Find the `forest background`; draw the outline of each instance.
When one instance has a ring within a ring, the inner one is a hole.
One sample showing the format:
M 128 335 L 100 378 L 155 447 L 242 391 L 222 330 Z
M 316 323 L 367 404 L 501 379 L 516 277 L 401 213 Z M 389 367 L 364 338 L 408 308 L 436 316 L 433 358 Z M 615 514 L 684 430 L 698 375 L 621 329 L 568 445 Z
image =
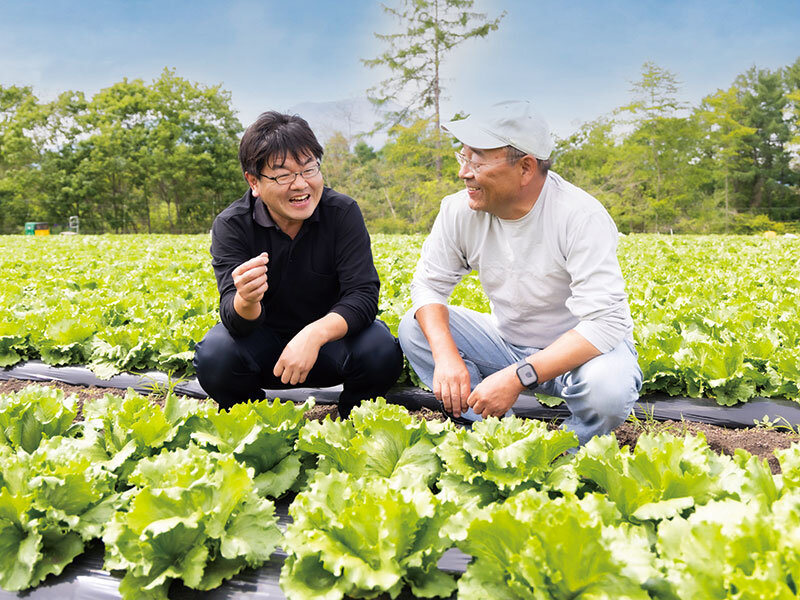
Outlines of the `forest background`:
M 70 216 L 79 216 L 82 233 L 194 233 L 208 231 L 214 216 L 246 190 L 237 158 L 238 140 L 244 128 L 224 87 L 190 81 L 168 67 L 151 82 L 126 78 L 90 96 L 70 89 L 49 102 L 39 99 L 31 86 L 0 85 L 0 233 L 22 233 L 24 222 L 47 221 L 56 232 L 65 228 Z M 682 98 L 680 76 L 650 61 L 643 64 L 626 103 L 557 140 L 552 169 L 598 198 L 609 209 L 621 232 L 744 233 L 773 230 L 779 233 L 800 231 L 800 58 L 775 70 L 753 66 L 693 106 Z M 463 0 L 420 0 L 384 8 L 398 19 L 396 32 L 378 35 L 388 46 L 383 55 L 363 61 L 366 66 L 387 66 L 394 77 L 377 84 L 369 93 L 377 105 L 402 106 L 377 125 L 389 134 L 383 147 L 373 148 L 361 137 L 338 132 L 326 138 L 323 168 L 326 184 L 357 199 L 371 232 L 402 233 L 429 231 L 442 197 L 461 188 L 454 157 L 455 141 L 440 131 L 439 122 L 466 116 L 463 112 L 439 115 L 440 67 L 450 49 L 471 38 L 491 35 L 505 16 L 470 12 L 472 2 Z

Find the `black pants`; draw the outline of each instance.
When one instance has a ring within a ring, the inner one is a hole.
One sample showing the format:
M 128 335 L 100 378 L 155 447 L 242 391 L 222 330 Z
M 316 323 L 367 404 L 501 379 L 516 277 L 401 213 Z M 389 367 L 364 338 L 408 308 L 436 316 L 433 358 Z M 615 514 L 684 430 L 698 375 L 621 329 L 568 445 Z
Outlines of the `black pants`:
M 270 329 L 262 328 L 245 337 L 234 338 L 222 324 L 215 325 L 196 346 L 193 362 L 200 385 L 223 409 L 238 402 L 265 398 L 264 389 L 285 389 L 295 387 L 327 387 L 343 384 L 343 391 L 339 396 L 340 414 L 347 416 L 351 408 L 362 400 L 384 395 L 400 375 L 403 365 L 403 355 L 397 340 L 382 321 L 376 320 L 362 332 L 323 345 L 316 361 L 304 383 L 294 386 L 282 383 L 273 373 L 273 369 L 290 337 L 280 336 Z

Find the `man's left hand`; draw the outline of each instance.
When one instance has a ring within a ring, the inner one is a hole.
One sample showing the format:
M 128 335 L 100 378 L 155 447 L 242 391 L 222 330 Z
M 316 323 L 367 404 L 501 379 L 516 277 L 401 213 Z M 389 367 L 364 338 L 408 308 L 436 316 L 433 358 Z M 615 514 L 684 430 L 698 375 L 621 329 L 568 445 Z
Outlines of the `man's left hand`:
M 471 393 L 467 402 L 476 414 L 480 414 L 484 418 L 491 416 L 501 417 L 513 406 L 519 395 L 524 389 L 516 374 L 515 365 L 511 365 L 486 377 Z
M 273 374 L 281 379 L 281 383 L 295 385 L 305 381 L 308 374 L 316 362 L 321 346 L 309 328 L 305 328 L 295 335 L 285 347 L 274 367 Z

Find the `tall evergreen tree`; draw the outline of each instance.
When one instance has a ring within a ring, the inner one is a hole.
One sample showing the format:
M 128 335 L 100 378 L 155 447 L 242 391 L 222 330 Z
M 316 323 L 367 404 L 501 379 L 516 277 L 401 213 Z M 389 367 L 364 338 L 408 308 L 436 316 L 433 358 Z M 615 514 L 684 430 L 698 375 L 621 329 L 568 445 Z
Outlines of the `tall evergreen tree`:
M 743 209 L 765 214 L 774 220 L 787 220 L 800 218 L 800 209 L 797 192 L 798 173 L 791 169 L 791 154 L 788 146 L 792 137 L 790 124 L 786 117 L 788 113 L 788 100 L 784 77 L 781 71 L 772 71 L 753 67 L 736 79 L 740 102 L 744 108 L 743 124 L 754 129 L 754 133 L 744 137 L 745 147 L 739 155 L 736 172 L 736 184 L 747 204 Z
M 387 67 L 391 75 L 370 91 L 370 99 L 379 106 L 388 108 L 399 106 L 399 110 L 389 110 L 388 124 L 395 125 L 411 116 L 415 118 L 432 118 L 435 128 L 434 141 L 437 148 L 441 147 L 439 128 L 441 122 L 440 103 L 443 91 L 442 78 L 442 67 L 445 57 L 455 48 L 469 39 L 486 36 L 497 29 L 506 12 L 495 18 L 489 18 L 486 14 L 471 11 L 475 0 L 402 0 L 399 8 L 383 5 L 384 10 L 398 20 L 404 31 L 390 34 L 375 34 L 377 38 L 387 43 L 390 47 L 378 57 L 362 61 L 369 67 Z M 437 174 L 441 179 L 441 161 L 437 160 L 436 166 Z

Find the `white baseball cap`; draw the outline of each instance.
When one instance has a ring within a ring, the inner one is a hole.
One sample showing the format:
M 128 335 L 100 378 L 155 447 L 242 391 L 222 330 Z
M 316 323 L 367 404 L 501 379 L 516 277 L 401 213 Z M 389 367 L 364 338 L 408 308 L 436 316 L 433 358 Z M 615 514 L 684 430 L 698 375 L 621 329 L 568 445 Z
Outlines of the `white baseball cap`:
M 528 101 L 505 101 L 493 105 L 489 110 L 481 114 L 473 114 L 463 120 L 447 122 L 440 127 L 452 135 L 464 145 L 479 149 L 489 149 L 510 146 L 542 160 L 549 159 L 554 145 L 548 124 L 540 115 L 533 111 Z

